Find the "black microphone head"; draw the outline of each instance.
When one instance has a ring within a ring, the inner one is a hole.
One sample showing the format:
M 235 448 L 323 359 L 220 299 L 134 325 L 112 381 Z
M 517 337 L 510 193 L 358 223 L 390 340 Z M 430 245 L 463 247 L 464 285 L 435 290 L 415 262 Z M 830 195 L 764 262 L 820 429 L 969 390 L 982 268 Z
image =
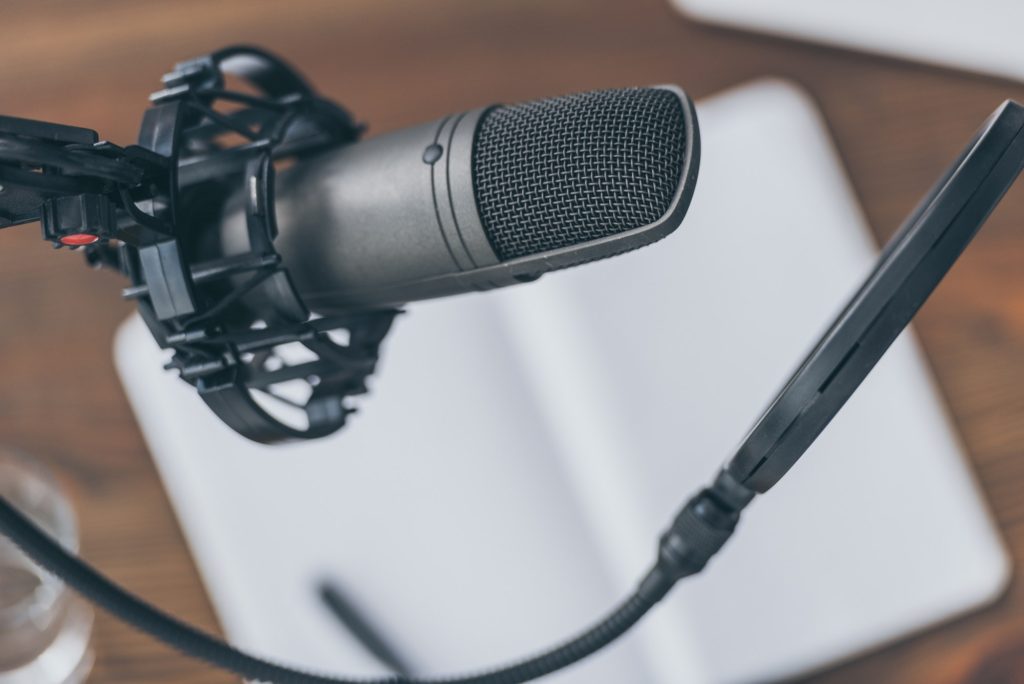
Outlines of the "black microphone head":
M 319 313 L 388 307 L 429 298 L 483 290 L 534 280 L 547 272 L 630 251 L 669 235 L 681 222 L 694 191 L 699 163 L 699 135 L 692 101 L 678 88 L 667 86 L 590 92 L 520 104 L 484 107 L 372 138 L 295 165 L 277 183 L 278 249 L 306 303 Z M 237 234 L 244 235 L 244 217 L 236 210 Z
M 588 92 L 514 105 L 493 107 L 482 115 L 474 142 L 472 163 L 474 191 L 481 222 L 498 260 L 505 261 L 604 240 L 609 251 L 588 256 L 584 261 L 636 248 L 665 236 L 678 225 L 678 221 L 659 222 L 685 210 L 692 192 L 699 154 L 699 136 L 689 100 L 675 88 L 628 88 Z M 611 238 L 632 232 L 632 239 L 615 241 Z

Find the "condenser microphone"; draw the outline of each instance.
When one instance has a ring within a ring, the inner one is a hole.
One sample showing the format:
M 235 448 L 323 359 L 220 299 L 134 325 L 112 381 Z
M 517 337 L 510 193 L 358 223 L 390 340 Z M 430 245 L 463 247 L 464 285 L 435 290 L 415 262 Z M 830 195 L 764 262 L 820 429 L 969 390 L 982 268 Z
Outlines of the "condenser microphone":
M 699 163 L 699 135 L 692 101 L 675 86 L 594 91 L 519 104 L 484 107 L 336 148 L 278 175 L 275 192 L 278 235 L 274 244 L 306 305 L 321 315 L 393 307 L 413 301 L 532 281 L 547 272 L 629 251 L 665 237 L 680 224 L 693 194 Z M 249 252 L 243 204 L 246 198 L 242 192 L 224 213 L 221 248 L 225 254 Z
M 317 95 L 299 74 L 275 56 L 253 47 L 234 46 L 176 65 L 144 114 L 138 144 L 122 148 L 100 139 L 94 130 L 0 116 L 0 226 L 41 220 L 44 237 L 56 246 L 83 247 L 91 264 L 116 268 L 131 280 L 123 295 L 132 300 L 159 345 L 174 352 L 169 364 L 228 426 L 250 439 L 266 443 L 323 437 L 341 428 L 354 408 L 348 398 L 364 393 L 394 316 L 409 302 L 532 281 L 547 272 L 622 253 L 652 243 L 678 228 L 693 196 L 699 164 L 699 131 L 692 101 L 676 86 L 600 90 L 525 103 L 482 107 L 359 142 L 362 129 L 342 107 Z

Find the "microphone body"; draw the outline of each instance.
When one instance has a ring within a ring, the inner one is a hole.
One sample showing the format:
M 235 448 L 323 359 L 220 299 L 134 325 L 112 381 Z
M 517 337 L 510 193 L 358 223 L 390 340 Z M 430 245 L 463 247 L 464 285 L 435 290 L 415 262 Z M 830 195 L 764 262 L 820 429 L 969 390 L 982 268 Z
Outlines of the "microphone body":
M 692 101 L 678 88 L 667 86 L 590 92 L 517 105 L 484 107 L 351 144 L 299 163 L 279 176 L 275 192 L 278 232 L 275 244 L 304 302 L 320 315 L 393 307 L 413 301 L 528 282 L 546 272 L 629 251 L 665 237 L 679 225 L 692 197 L 699 163 L 699 136 Z M 228 203 L 221 231 L 221 249 L 228 254 L 249 250 L 239 200 Z

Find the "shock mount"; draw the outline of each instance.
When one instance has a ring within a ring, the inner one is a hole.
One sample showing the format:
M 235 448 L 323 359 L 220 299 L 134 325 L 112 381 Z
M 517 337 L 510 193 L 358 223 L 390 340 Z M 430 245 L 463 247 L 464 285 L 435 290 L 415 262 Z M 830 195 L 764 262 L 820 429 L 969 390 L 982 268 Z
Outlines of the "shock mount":
M 82 249 L 89 264 L 117 269 L 131 281 L 122 296 L 132 299 L 160 347 L 174 351 L 169 363 L 225 423 L 248 438 L 265 443 L 326 436 L 342 427 L 352 410 L 345 399 L 366 391 L 366 378 L 375 370 L 379 347 L 398 311 L 357 311 L 327 318 L 318 317 L 306 307 L 273 244 L 277 233 L 274 199 L 275 167 L 355 141 L 363 130 L 344 109 L 318 95 L 299 74 L 275 56 L 251 47 L 231 47 L 179 64 L 163 78 L 164 88 L 151 96 L 136 144 L 122 147 L 100 139 L 95 130 L 0 115 L 0 228 L 40 220 L 44 238 L 55 246 Z M 214 242 L 224 197 L 243 197 L 248 250 L 204 260 Z

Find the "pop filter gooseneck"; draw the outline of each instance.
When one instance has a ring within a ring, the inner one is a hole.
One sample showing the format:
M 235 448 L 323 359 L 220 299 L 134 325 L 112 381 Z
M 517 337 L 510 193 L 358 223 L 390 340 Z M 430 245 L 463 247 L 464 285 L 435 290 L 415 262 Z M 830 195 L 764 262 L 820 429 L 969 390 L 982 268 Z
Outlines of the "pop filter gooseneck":
M 529 681 L 569 666 L 610 644 L 633 626 L 682 578 L 697 573 L 722 546 L 735 528 L 741 508 L 753 497 L 753 493 L 739 485 L 724 471 L 714 485 L 696 496 L 681 512 L 669 531 L 662 537 L 658 561 L 633 593 L 604 619 L 578 636 L 539 655 L 485 673 L 433 678 L 343 678 L 305 672 L 254 657 L 203 631 L 179 620 L 125 590 L 70 553 L 0 496 L 0 532 L 7 536 L 33 560 L 91 601 L 116 617 L 183 653 L 252 680 L 289 684 L 393 684 L 397 682 L 412 684 L 516 684 Z

